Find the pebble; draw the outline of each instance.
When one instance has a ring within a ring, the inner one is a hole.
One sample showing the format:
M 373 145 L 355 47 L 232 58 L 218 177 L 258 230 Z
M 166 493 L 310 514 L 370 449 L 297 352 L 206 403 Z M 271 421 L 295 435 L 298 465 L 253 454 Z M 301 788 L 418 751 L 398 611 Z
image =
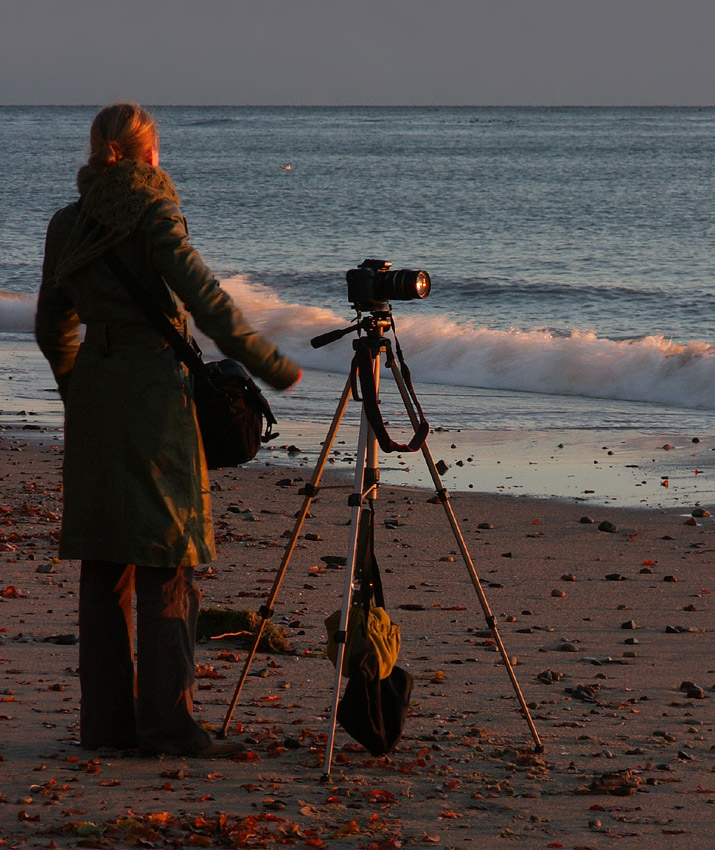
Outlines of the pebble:
M 579 650 L 578 646 L 574 642 L 564 641 L 557 646 L 557 651 L 564 652 L 578 652 Z
M 677 577 L 676 577 L 672 575 L 665 575 L 663 579 L 664 582 L 669 582 L 673 583 L 678 581 Z
M 624 581 L 625 577 L 618 573 L 606 574 L 605 579 L 609 581 Z
M 706 699 L 706 695 L 704 689 L 698 686 L 694 686 L 687 691 L 686 695 L 688 699 Z
M 582 516 L 579 521 L 582 524 L 594 524 L 595 521 L 590 517 L 588 516 Z
M 553 589 L 551 592 L 551 596 L 553 597 L 560 598 L 565 598 L 566 594 L 565 592 L 557 589 Z
M 697 508 L 692 511 L 691 516 L 695 518 L 695 517 L 700 518 L 706 518 L 712 516 L 709 510 L 702 508 Z
M 563 674 L 550 669 L 545 671 L 544 671 L 537 675 L 537 679 L 545 683 L 550 684 L 554 682 L 559 681 L 563 678 Z
M 618 531 L 618 527 L 614 524 L 607 520 L 600 523 L 597 530 L 604 532 L 609 533 L 615 533 Z
M 627 629 L 634 630 L 638 628 L 636 624 L 632 619 L 621 624 L 621 629 Z
M 635 637 L 628 637 L 624 642 L 625 645 L 635 645 L 639 644 L 639 640 Z
M 561 576 L 561 580 L 564 581 L 570 582 L 574 582 L 577 580 L 576 579 L 575 575 L 571 574 L 565 574 Z
M 327 555 L 325 556 L 321 556 L 321 560 L 330 566 L 334 567 L 345 566 L 347 562 L 346 556 L 338 555 Z
M 684 525 L 693 527 L 697 527 L 698 524 L 697 521 L 694 517 L 690 517 L 683 523 Z
M 493 524 L 492 524 L 488 522 L 483 522 L 478 524 L 477 528 L 479 529 L 486 530 L 490 530 L 494 528 Z
M 674 736 L 664 730 L 655 730 L 652 734 L 653 737 L 662 738 L 667 741 L 672 742 L 676 740 Z

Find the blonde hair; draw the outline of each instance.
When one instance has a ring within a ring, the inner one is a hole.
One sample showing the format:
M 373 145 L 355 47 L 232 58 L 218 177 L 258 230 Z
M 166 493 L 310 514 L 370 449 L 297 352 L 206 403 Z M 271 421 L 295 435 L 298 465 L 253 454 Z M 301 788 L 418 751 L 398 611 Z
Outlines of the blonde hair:
M 158 145 L 158 132 L 154 121 L 147 111 L 135 103 L 117 103 L 104 107 L 96 116 L 90 129 L 90 155 L 88 161 L 89 165 L 105 169 L 124 159 L 141 160 L 152 147 Z

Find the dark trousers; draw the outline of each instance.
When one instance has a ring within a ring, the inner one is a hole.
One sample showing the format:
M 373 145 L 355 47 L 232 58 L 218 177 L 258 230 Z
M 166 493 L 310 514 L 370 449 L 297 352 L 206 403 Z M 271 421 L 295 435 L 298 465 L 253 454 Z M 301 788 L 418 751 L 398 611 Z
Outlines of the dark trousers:
M 199 752 L 211 743 L 211 736 L 193 719 L 194 648 L 200 593 L 193 584 L 193 568 L 164 568 L 123 565 L 99 561 L 83 561 L 81 566 L 79 620 L 80 635 L 81 743 L 85 746 L 139 747 L 146 753 L 190 754 Z M 136 670 L 134 664 L 132 598 L 136 592 Z

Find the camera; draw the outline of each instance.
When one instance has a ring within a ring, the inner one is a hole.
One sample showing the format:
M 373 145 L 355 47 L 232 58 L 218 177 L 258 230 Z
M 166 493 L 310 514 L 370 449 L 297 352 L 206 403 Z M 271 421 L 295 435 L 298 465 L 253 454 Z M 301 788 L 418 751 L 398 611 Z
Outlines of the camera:
M 430 291 L 431 283 L 429 274 L 425 271 L 408 269 L 390 270 L 392 263 L 382 260 L 366 259 L 357 268 L 351 269 L 346 273 L 348 288 L 348 299 L 356 309 L 375 310 L 385 309 L 385 302 L 392 300 L 409 300 L 426 298 Z

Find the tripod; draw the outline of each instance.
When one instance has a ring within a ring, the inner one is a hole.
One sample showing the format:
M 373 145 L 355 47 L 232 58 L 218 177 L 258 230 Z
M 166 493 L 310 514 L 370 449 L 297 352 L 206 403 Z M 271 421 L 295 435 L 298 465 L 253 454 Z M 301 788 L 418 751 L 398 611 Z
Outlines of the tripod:
M 310 482 L 301 489 L 304 500 L 285 548 L 282 560 L 265 603 L 258 610 L 261 619 L 224 720 L 220 735 L 225 737 L 237 702 L 267 622 L 272 617 L 274 604 L 312 500 L 317 495 L 324 468 L 351 395 L 362 404 L 353 487 L 348 503 L 352 510 L 350 535 L 346 563 L 340 624 L 335 636 L 337 647 L 336 672 L 330 718 L 330 728 L 326 746 L 323 779 L 329 778 L 332 761 L 348 619 L 354 593 L 356 559 L 359 543 L 360 513 L 366 501 L 374 503 L 379 488 L 378 443 L 383 450 L 421 450 L 434 485 L 437 497 L 444 510 L 493 637 L 515 691 L 521 710 L 533 737 L 537 754 L 544 749 L 530 714 L 462 534 L 450 503 L 450 496 L 443 484 L 425 438 L 428 428 L 411 385 L 409 373 L 397 343 L 397 350 L 402 372 L 395 361 L 390 340 L 384 336 L 385 329 L 394 328 L 390 309 L 379 309 L 347 328 L 334 331 L 311 340 L 313 347 L 320 347 L 352 332 L 360 334 L 352 345 L 356 352 L 352 368 L 339 401 Z M 383 354 L 395 381 L 415 434 L 409 446 L 398 446 L 387 436 L 377 404 L 380 379 L 380 362 Z M 357 377 L 363 393 L 362 400 L 358 396 Z

